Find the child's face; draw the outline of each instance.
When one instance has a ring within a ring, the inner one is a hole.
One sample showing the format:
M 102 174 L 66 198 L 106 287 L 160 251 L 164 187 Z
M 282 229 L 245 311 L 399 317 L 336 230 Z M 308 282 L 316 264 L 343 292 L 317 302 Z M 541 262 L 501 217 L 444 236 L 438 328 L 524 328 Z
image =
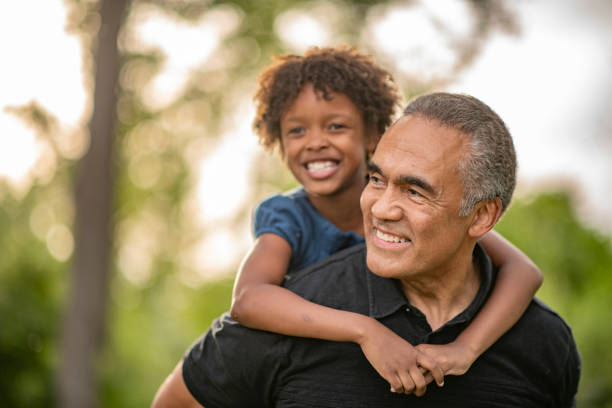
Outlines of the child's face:
M 307 83 L 280 121 L 282 150 L 284 158 L 289 168 L 298 181 L 303 185 L 308 194 L 323 196 L 335 195 L 351 188 L 363 189 L 365 172 L 366 131 L 362 113 L 347 96 L 341 93 L 330 93 L 331 100 L 324 99 L 322 94 L 316 94 L 312 85 Z

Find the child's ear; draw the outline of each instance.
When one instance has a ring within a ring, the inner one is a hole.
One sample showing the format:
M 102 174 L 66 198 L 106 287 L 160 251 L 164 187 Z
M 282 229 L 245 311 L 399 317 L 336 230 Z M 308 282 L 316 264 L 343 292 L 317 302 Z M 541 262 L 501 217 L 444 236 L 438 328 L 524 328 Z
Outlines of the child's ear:
M 476 204 L 471 214 L 472 220 L 467 233 L 472 237 L 478 239 L 485 235 L 487 232 L 491 230 L 500 218 L 502 211 L 502 206 L 500 198 L 497 197 L 491 200 L 480 201 Z

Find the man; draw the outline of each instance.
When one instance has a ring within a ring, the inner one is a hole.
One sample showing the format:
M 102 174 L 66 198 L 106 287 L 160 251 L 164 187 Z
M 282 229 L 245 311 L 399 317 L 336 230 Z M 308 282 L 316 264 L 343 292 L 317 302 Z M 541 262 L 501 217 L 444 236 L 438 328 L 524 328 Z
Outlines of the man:
M 304 270 L 293 273 L 284 285 L 307 299 L 324 305 L 371 315 L 413 344 L 444 344 L 450 342 L 467 326 L 489 294 L 495 279 L 495 271 L 489 259 L 477 242 L 495 224 L 510 201 L 515 182 L 516 160 L 511 138 L 501 119 L 483 103 L 470 96 L 438 93 L 419 97 L 408 106 L 402 118 L 392 125 L 382 138 L 371 160 L 368 183 L 361 198 L 367 250 L 362 245 L 350 248 Z M 580 359 L 570 329 L 559 316 L 535 299 L 518 323 L 476 361 L 464 376 L 447 376 L 444 387 L 430 387 L 423 397 L 391 393 L 387 384 L 369 364 L 356 344 L 289 337 L 244 328 L 225 315 L 196 343 L 160 389 L 154 403 L 156 407 L 200 406 L 197 401 L 207 407 L 250 407 L 265 406 L 288 407 L 574 407 L 580 368 Z

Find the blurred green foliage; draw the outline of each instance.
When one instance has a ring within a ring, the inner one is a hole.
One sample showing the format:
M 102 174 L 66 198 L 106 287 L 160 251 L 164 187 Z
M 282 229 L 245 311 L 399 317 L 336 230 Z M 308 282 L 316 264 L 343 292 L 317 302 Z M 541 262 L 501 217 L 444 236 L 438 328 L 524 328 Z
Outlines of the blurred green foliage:
M 198 289 L 192 289 L 179 284 L 169 276 L 144 290 L 135 288 L 125 281 L 118 279 L 114 282 L 111 319 L 109 330 L 111 334 L 101 362 L 104 406 L 113 407 L 140 407 L 149 405 L 157 388 L 179 360 L 190 343 L 196 340 L 217 316 L 229 309 L 233 279 L 229 278 L 210 283 Z
M 0 323 L 0 406 L 13 407 L 43 407 L 52 405 L 53 368 L 57 360 L 57 336 L 59 328 L 59 313 L 65 292 L 66 278 L 65 266 L 53 258 L 49 253 L 44 242 L 34 236 L 30 227 L 31 216 L 39 197 L 49 192 L 39 188 L 33 188 L 24 199 L 18 200 L 8 194 L 4 186 L 0 185 L 0 257 Z

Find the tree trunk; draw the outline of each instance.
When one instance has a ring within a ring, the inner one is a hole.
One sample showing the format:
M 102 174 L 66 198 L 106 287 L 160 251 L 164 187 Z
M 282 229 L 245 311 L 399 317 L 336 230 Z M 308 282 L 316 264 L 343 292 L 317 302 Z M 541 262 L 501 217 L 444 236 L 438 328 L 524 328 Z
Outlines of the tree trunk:
M 75 250 L 73 258 L 71 287 L 61 339 L 61 358 L 58 376 L 58 403 L 61 408 L 93 408 L 99 406 L 96 360 L 103 343 L 109 281 L 112 223 L 113 183 L 113 148 L 116 114 L 116 93 L 119 69 L 117 39 L 128 0 L 103 0 L 100 4 L 100 26 L 95 57 L 95 81 L 93 93 L 93 112 L 89 125 L 91 143 L 88 151 L 82 158 L 76 175 L 75 198 Z

